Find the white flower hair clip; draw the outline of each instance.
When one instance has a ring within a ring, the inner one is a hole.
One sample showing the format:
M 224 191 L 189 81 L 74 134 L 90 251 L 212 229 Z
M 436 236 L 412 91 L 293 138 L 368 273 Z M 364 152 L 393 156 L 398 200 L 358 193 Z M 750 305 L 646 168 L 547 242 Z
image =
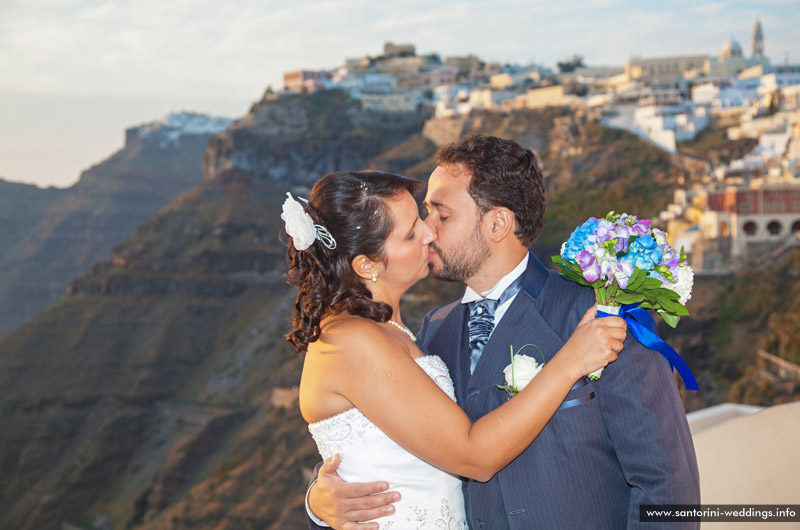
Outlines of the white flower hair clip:
M 283 204 L 281 217 L 285 224 L 285 229 L 288 235 L 293 238 L 293 243 L 296 249 L 302 251 L 307 249 L 313 244 L 314 240 L 318 240 L 327 248 L 331 250 L 336 249 L 336 241 L 326 228 L 313 222 L 311 218 L 300 203 L 292 197 L 291 193 L 287 192 L 287 198 Z M 308 203 L 307 199 L 299 198 L 305 202 Z

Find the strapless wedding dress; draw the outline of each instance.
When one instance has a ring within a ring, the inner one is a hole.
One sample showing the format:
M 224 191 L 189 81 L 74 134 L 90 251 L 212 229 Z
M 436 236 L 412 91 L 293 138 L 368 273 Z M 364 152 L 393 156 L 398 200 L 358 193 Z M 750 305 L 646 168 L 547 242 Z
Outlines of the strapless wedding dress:
M 353 408 L 308 426 L 323 458 L 327 459 L 337 453 L 341 455 L 341 463 L 337 472 L 345 481 L 356 482 L 387 481 L 392 491 L 398 491 L 403 498 L 395 504 L 396 512 L 392 516 L 377 519 L 382 529 L 403 530 L 468 530 L 464 506 L 460 479 L 425 462 L 407 451 L 382 432 L 357 409 Z M 453 384 L 445 364 L 438 356 L 424 356 L 415 359 L 419 365 L 451 399 L 455 400 Z

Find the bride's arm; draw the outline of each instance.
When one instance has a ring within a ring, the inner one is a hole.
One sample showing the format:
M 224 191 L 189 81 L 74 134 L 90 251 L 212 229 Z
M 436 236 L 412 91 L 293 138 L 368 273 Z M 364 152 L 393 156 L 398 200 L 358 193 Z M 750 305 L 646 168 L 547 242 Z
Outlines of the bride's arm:
M 306 364 L 314 373 L 323 374 L 328 391 L 345 398 L 367 416 L 377 427 L 410 452 L 438 467 L 461 476 L 486 481 L 522 452 L 535 438 L 558 408 L 573 385 L 579 378 L 614 360 L 627 331 L 623 320 L 609 317 L 601 319 L 584 319 L 564 346 L 521 393 L 473 424 L 459 406 L 440 390 L 409 355 L 406 345 L 400 341 L 391 340 L 379 326 L 369 321 L 354 319 L 332 326 L 324 334 L 325 342 L 318 342 Z

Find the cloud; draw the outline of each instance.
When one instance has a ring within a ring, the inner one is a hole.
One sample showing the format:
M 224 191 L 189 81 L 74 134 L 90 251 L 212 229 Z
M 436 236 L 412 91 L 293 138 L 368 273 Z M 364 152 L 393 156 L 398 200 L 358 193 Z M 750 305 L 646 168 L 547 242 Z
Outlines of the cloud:
M 592 64 L 621 64 L 632 55 L 716 54 L 733 34 L 746 49 L 755 18 L 760 17 L 765 28 L 767 51 L 774 50 L 781 61 L 783 50 L 798 49 L 793 21 L 800 19 L 799 3 L 772 0 L 754 5 L 746 2 L 677 0 L 667 3 L 640 3 L 618 0 L 555 2 L 542 0 L 530 1 L 445 0 L 435 3 L 425 1 L 301 0 L 290 5 L 275 1 L 237 0 L 225 3 L 214 0 L 139 0 L 135 2 L 85 0 L 5 0 L 0 10 L 0 90 L 152 96 L 180 93 L 193 97 L 227 96 L 256 99 L 267 83 L 280 84 L 282 72 L 297 68 L 336 67 L 346 58 L 380 53 L 384 41 L 415 43 L 420 53 L 437 52 L 443 56 L 472 53 L 493 61 L 527 62 L 532 59 L 549 65 L 579 52 Z

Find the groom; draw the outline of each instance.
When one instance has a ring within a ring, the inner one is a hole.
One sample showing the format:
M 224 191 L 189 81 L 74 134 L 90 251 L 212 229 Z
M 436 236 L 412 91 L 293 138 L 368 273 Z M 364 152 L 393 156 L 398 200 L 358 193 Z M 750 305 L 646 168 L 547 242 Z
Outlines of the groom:
M 425 220 L 438 233 L 430 268 L 435 278 L 466 282 L 464 298 L 428 313 L 418 335 L 418 344 L 425 353 L 440 356 L 449 366 L 458 402 L 473 422 L 505 402 L 506 394 L 495 386 L 504 384 L 503 368 L 509 363 L 509 349 L 535 344 L 547 360 L 563 346 L 587 308 L 594 303 L 594 293 L 551 272 L 528 250 L 544 224 L 545 200 L 543 178 L 532 152 L 512 141 L 488 136 L 473 136 L 438 151 L 436 168 L 430 178 L 425 203 L 430 215 Z M 462 488 L 471 529 L 595 529 L 654 528 L 638 521 L 640 504 L 700 504 L 699 479 L 692 439 L 670 367 L 665 358 L 641 345 L 630 333 L 617 360 L 606 368 L 599 381 L 579 380 L 538 438 L 518 457 L 486 483 L 466 479 Z M 309 510 L 341 530 L 375 528 L 356 523 L 389 514 L 396 496 L 385 483 L 346 484 L 337 477 L 337 462 L 325 462 L 308 494 Z M 699 523 L 673 523 L 668 528 L 699 528 Z

